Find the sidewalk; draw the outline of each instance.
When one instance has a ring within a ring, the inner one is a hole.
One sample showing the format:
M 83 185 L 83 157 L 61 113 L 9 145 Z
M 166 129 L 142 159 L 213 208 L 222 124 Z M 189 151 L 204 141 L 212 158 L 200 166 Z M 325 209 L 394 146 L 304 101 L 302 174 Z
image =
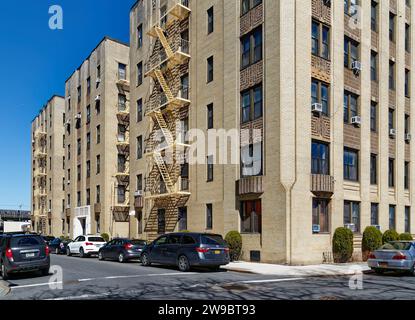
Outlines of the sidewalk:
M 236 272 L 249 273 L 265 275 L 297 277 L 327 276 L 353 275 L 358 270 L 363 272 L 371 270 L 366 263 L 335 264 L 331 264 L 303 266 L 296 266 L 280 265 L 256 263 L 244 262 L 233 262 L 228 265 L 223 267 L 225 269 Z
M 0 297 L 5 296 L 10 292 L 9 284 L 6 282 L 2 280 L 0 280 Z

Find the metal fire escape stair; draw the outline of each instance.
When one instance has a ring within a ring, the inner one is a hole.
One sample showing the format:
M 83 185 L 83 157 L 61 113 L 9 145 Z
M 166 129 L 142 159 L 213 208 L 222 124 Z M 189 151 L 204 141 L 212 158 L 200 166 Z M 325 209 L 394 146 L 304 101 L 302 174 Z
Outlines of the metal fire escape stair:
M 159 169 L 161 175 L 166 185 L 166 187 L 169 193 L 173 193 L 174 191 L 174 184 L 171 178 L 167 167 L 160 153 L 156 152 L 154 152 L 153 157 Z
M 174 97 L 170 88 L 168 85 L 166 80 L 161 70 L 159 69 L 158 69 L 154 71 L 154 72 L 158 81 L 160 84 L 166 96 L 168 101 L 170 101 L 174 99 Z
M 167 40 L 166 35 L 165 37 L 164 30 L 160 27 L 155 27 L 155 30 L 160 41 L 165 50 L 168 59 L 169 59 L 174 56 L 174 53 L 170 45 Z

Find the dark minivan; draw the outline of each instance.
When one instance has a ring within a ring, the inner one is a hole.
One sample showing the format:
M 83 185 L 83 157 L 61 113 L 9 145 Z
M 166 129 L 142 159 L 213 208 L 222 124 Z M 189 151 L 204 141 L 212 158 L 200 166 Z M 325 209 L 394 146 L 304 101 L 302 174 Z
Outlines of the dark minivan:
M 10 274 L 14 273 L 27 272 L 40 271 L 43 277 L 49 274 L 50 263 L 49 248 L 40 235 L 20 234 L 15 234 L 13 235 L 6 235 L 1 239 L 0 248 L 0 258 L 1 272 L 3 280 L 7 280 Z
M 107 259 L 112 260 L 117 260 L 121 263 L 129 260 L 140 259 L 142 251 L 146 244 L 146 241 L 142 240 L 136 240 L 121 238 L 116 238 L 109 242 L 105 245 L 99 250 L 98 255 L 99 260 L 103 260 Z
M 215 271 L 219 270 L 220 266 L 226 265 L 230 263 L 229 249 L 227 244 L 221 235 L 214 234 L 194 233 L 174 233 L 161 236 L 144 248 L 141 257 L 142 266 L 149 266 L 153 263 L 171 266 L 178 266 L 179 270 L 183 272 L 187 271 L 192 267 L 207 267 Z

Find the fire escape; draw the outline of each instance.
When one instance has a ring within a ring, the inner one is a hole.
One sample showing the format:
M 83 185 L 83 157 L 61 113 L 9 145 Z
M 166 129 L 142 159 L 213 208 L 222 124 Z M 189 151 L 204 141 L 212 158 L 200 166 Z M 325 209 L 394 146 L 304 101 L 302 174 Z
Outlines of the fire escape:
M 190 196 L 188 176 L 183 175 L 183 168 L 186 164 L 186 152 L 189 147 L 185 139 L 186 129 L 182 121 L 188 117 L 189 109 L 188 65 L 191 57 L 188 37 L 189 17 L 191 13 L 188 0 L 169 1 L 170 9 L 163 7 L 159 11 L 155 8 L 154 24 L 147 34 L 154 39 L 149 58 L 145 65 L 145 76 L 153 79 L 146 105 L 146 117 L 151 118 L 149 134 L 146 140 L 145 150 L 148 166 L 147 176 L 145 180 L 145 229 L 148 239 L 152 240 L 162 233 L 175 231 L 178 220 L 178 210 L 186 204 Z
M 119 93 L 117 108 L 118 129 L 117 136 L 117 149 L 118 153 L 117 158 L 117 171 L 115 175 L 116 180 L 116 184 L 114 188 L 113 213 L 113 219 L 117 222 L 127 222 L 129 218 L 129 210 L 130 206 L 129 201 L 130 175 L 130 170 L 129 166 L 130 158 L 130 137 L 129 133 L 130 129 L 130 110 L 129 106 L 128 95 L 130 88 L 126 73 L 124 73 L 118 75 L 117 85 Z
M 35 151 L 34 155 L 35 161 L 36 166 L 34 174 L 36 186 L 35 187 L 35 193 L 34 195 L 38 205 L 37 209 L 38 213 L 35 217 L 35 221 L 37 217 L 37 231 L 45 235 L 47 232 L 47 226 L 48 214 L 46 209 L 47 203 L 47 194 L 46 190 L 47 176 L 47 133 L 42 129 L 44 128 L 39 128 L 35 133 Z

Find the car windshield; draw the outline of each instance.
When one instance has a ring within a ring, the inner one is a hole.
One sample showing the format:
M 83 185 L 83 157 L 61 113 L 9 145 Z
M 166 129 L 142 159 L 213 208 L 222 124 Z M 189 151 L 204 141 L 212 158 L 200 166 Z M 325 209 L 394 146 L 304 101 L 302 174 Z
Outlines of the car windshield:
M 381 247 L 380 249 L 383 250 L 409 250 L 412 244 L 413 243 L 403 242 L 389 242 Z
M 202 235 L 201 238 L 201 243 L 209 245 L 220 245 L 225 246 L 226 244 L 226 243 L 220 235 Z
M 142 240 L 131 240 L 130 243 L 134 245 L 144 245 L 142 246 L 146 245 L 146 241 Z
M 40 238 L 34 237 L 21 237 L 17 238 L 12 238 L 11 242 L 11 246 L 14 247 L 21 247 L 34 246 L 41 245 L 42 241 L 41 242 Z
M 101 237 L 88 237 L 88 241 L 95 242 L 105 242 L 105 240 Z

